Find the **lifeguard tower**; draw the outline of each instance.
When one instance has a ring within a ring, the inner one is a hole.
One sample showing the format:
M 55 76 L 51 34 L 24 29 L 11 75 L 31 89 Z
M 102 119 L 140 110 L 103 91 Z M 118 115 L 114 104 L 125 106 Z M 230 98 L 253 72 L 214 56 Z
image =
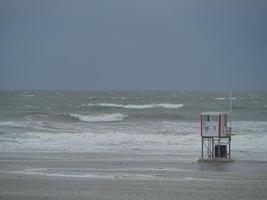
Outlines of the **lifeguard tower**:
M 231 158 L 231 124 L 230 117 L 229 119 L 230 113 L 228 112 L 203 112 L 200 114 L 201 118 L 201 140 L 202 138 L 201 147 L 201 156 L 200 161 L 232 161 Z

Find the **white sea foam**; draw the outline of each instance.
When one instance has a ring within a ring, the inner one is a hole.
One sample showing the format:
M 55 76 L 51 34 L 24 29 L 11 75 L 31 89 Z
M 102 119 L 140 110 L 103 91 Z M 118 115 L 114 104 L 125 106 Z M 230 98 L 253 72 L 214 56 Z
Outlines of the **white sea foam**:
M 1 170 L 0 173 L 6 173 L 10 174 L 11 173 L 15 174 L 34 175 L 45 176 L 56 177 L 60 177 L 81 178 L 92 178 L 97 179 L 101 178 L 106 179 L 162 179 L 162 178 L 166 179 L 168 177 L 157 176 L 157 174 L 154 174 L 156 170 L 157 171 L 164 171 L 164 169 L 150 168 L 152 169 L 146 168 L 141 168 L 136 170 L 136 168 L 122 169 L 95 169 L 73 168 L 68 169 L 62 168 L 36 168 L 34 169 L 28 169 L 21 171 L 13 171 Z M 181 171 L 178 169 L 165 169 L 168 171 Z M 149 170 L 152 174 L 148 174 L 143 172 L 144 170 L 148 171 Z M 181 169 L 183 171 L 187 171 L 189 170 L 185 170 Z
M 35 94 L 24 94 L 21 96 L 30 97 L 35 97 Z
M 127 98 L 123 97 L 114 97 L 111 99 L 116 100 L 127 100 Z
M 185 105 L 181 104 L 172 104 L 168 103 L 154 104 L 144 104 L 140 105 L 136 104 L 131 104 L 125 105 L 121 104 L 107 103 L 101 103 L 93 104 L 91 103 L 86 105 L 89 107 L 95 106 L 108 107 L 124 108 L 129 109 L 145 109 L 158 108 L 175 109 L 181 108 Z
M 120 104 L 106 103 L 100 103 L 96 104 L 88 104 L 87 106 L 91 107 L 89 106 L 94 106 L 109 107 L 122 107 L 124 106 Z
M 175 109 L 180 108 L 184 106 L 183 104 L 173 104 L 164 103 L 160 104 L 153 104 L 137 105 L 126 105 L 125 108 L 131 108 L 135 109 L 134 108 L 138 109 L 149 108 L 162 108 Z
M 235 100 L 238 99 L 234 97 L 230 98 L 219 97 L 214 99 L 215 100 L 232 100 L 230 99 Z
M 21 122 L 9 121 L 1 121 L 0 123 L 0 127 L 27 127 L 27 124 Z
M 6 152 L 15 151 L 55 151 L 88 152 L 125 152 L 150 153 L 171 154 L 173 153 L 177 155 L 193 157 L 195 159 L 199 157 L 201 149 L 201 140 L 199 130 L 200 126 L 199 122 L 172 122 L 168 121 L 154 122 L 141 121 L 137 122 L 126 121 L 114 124 L 112 123 L 94 123 L 90 124 L 86 123 L 60 123 L 53 126 L 57 126 L 49 131 L 41 129 L 44 124 L 40 124 L 41 128 L 28 129 L 24 132 L 11 132 L 7 134 L 0 134 L 0 151 Z M 232 126 L 235 135 L 232 136 L 232 155 L 234 159 L 250 159 L 267 160 L 267 148 L 265 144 L 267 143 L 267 122 L 241 121 L 233 121 Z M 0 122 L 0 129 L 5 129 L 5 126 L 24 126 L 29 124 L 10 122 Z
M 109 122 L 122 121 L 128 116 L 120 113 L 116 113 L 114 114 L 107 114 L 91 115 L 86 115 L 74 114 L 70 114 L 70 116 L 79 119 L 80 121 L 87 122 Z
M 33 109 L 40 109 L 40 107 L 36 106 L 29 105 L 25 105 L 24 108 Z
M 140 122 L 127 122 L 115 126 L 111 123 L 101 124 L 96 123 L 89 126 L 86 124 L 77 123 L 72 125 L 74 130 L 70 132 L 65 131 L 57 132 L 33 132 L 35 131 L 15 134 L 7 134 L 0 136 L 0 140 L 5 140 L 0 147 L 0 151 L 32 151 L 36 150 L 47 151 L 60 151 L 83 152 L 150 152 L 167 153 L 190 154 L 194 151 L 196 152 L 199 147 L 199 137 L 195 133 L 198 129 L 198 123 L 179 122 L 179 123 L 170 122 L 152 123 L 153 124 Z M 7 139 L 12 139 L 12 142 L 8 142 Z M 68 127 L 63 127 L 63 129 L 67 128 L 68 131 Z

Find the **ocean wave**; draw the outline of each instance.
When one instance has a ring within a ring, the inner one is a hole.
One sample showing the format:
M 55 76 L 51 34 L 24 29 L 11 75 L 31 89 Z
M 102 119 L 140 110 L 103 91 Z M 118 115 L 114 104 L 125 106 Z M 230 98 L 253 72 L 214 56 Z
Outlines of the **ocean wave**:
M 38 106 L 26 105 L 23 107 L 27 109 L 32 109 L 37 110 L 35 109 L 39 109 L 42 108 Z
M 37 95 L 33 94 L 24 94 L 21 96 L 30 97 L 35 97 Z
M 3 127 L 27 127 L 27 124 L 21 122 L 11 121 L 0 121 L 0 125 L 1 129 Z
M 116 100 L 127 100 L 127 98 L 125 97 L 114 97 L 111 99 Z
M 238 99 L 234 97 L 230 98 L 219 97 L 214 99 L 215 100 L 232 100 L 230 99 L 235 100 Z
M 78 152 L 94 152 L 145 153 L 173 154 L 184 156 L 194 157 L 194 159 L 198 158 L 201 139 L 199 135 L 199 122 L 178 122 L 162 121 L 155 123 L 147 123 L 142 121 L 138 122 L 130 122 L 118 124 L 108 123 L 104 125 L 100 124 L 91 124 L 79 123 L 73 124 L 67 123 L 63 126 L 59 124 L 63 131 L 51 131 L 31 129 L 17 133 L 11 132 L 8 134 L 0 134 L 1 145 L 0 146 L 0 151 L 4 152 L 29 151 L 49 151 L 53 152 L 58 151 L 67 152 L 65 151 Z M 267 122 L 255 121 L 233 121 L 233 125 L 234 135 L 232 136 L 233 156 L 238 159 L 252 159 L 267 160 L 267 150 L 266 146 L 267 136 L 266 132 L 267 128 Z M 13 126 L 13 122 L 0 122 L 0 125 L 9 125 Z
M 68 115 L 79 120 L 83 122 L 109 122 L 122 121 L 129 116 L 120 113 L 117 113 L 113 114 L 107 114 L 91 115 L 86 115 L 74 114 L 70 114 Z
M 175 109 L 181 108 L 185 105 L 181 104 L 171 104 L 167 103 L 155 104 L 144 104 L 140 105 L 136 104 L 131 104 L 125 105 L 121 104 L 107 103 L 100 103 L 94 104 L 90 103 L 90 104 L 85 105 L 89 107 L 95 106 L 104 107 L 114 107 L 118 108 L 135 109 L 143 109 L 158 108 Z M 83 105 L 84 107 L 84 104 Z

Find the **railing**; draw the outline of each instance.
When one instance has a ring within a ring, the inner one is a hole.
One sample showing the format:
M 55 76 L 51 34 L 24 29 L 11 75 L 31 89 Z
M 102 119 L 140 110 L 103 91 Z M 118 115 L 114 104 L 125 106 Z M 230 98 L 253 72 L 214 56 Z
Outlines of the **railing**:
M 227 135 L 231 135 L 232 129 L 231 127 L 227 127 L 226 129 L 226 133 Z

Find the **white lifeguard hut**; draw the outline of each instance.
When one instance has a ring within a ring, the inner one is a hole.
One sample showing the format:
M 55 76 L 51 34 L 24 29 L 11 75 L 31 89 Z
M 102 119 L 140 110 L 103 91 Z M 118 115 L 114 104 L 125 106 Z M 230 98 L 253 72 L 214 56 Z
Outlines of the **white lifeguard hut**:
M 216 160 L 225 161 L 231 161 L 231 125 L 230 112 L 203 112 L 200 114 L 201 120 L 201 156 L 200 161 L 212 161 Z

